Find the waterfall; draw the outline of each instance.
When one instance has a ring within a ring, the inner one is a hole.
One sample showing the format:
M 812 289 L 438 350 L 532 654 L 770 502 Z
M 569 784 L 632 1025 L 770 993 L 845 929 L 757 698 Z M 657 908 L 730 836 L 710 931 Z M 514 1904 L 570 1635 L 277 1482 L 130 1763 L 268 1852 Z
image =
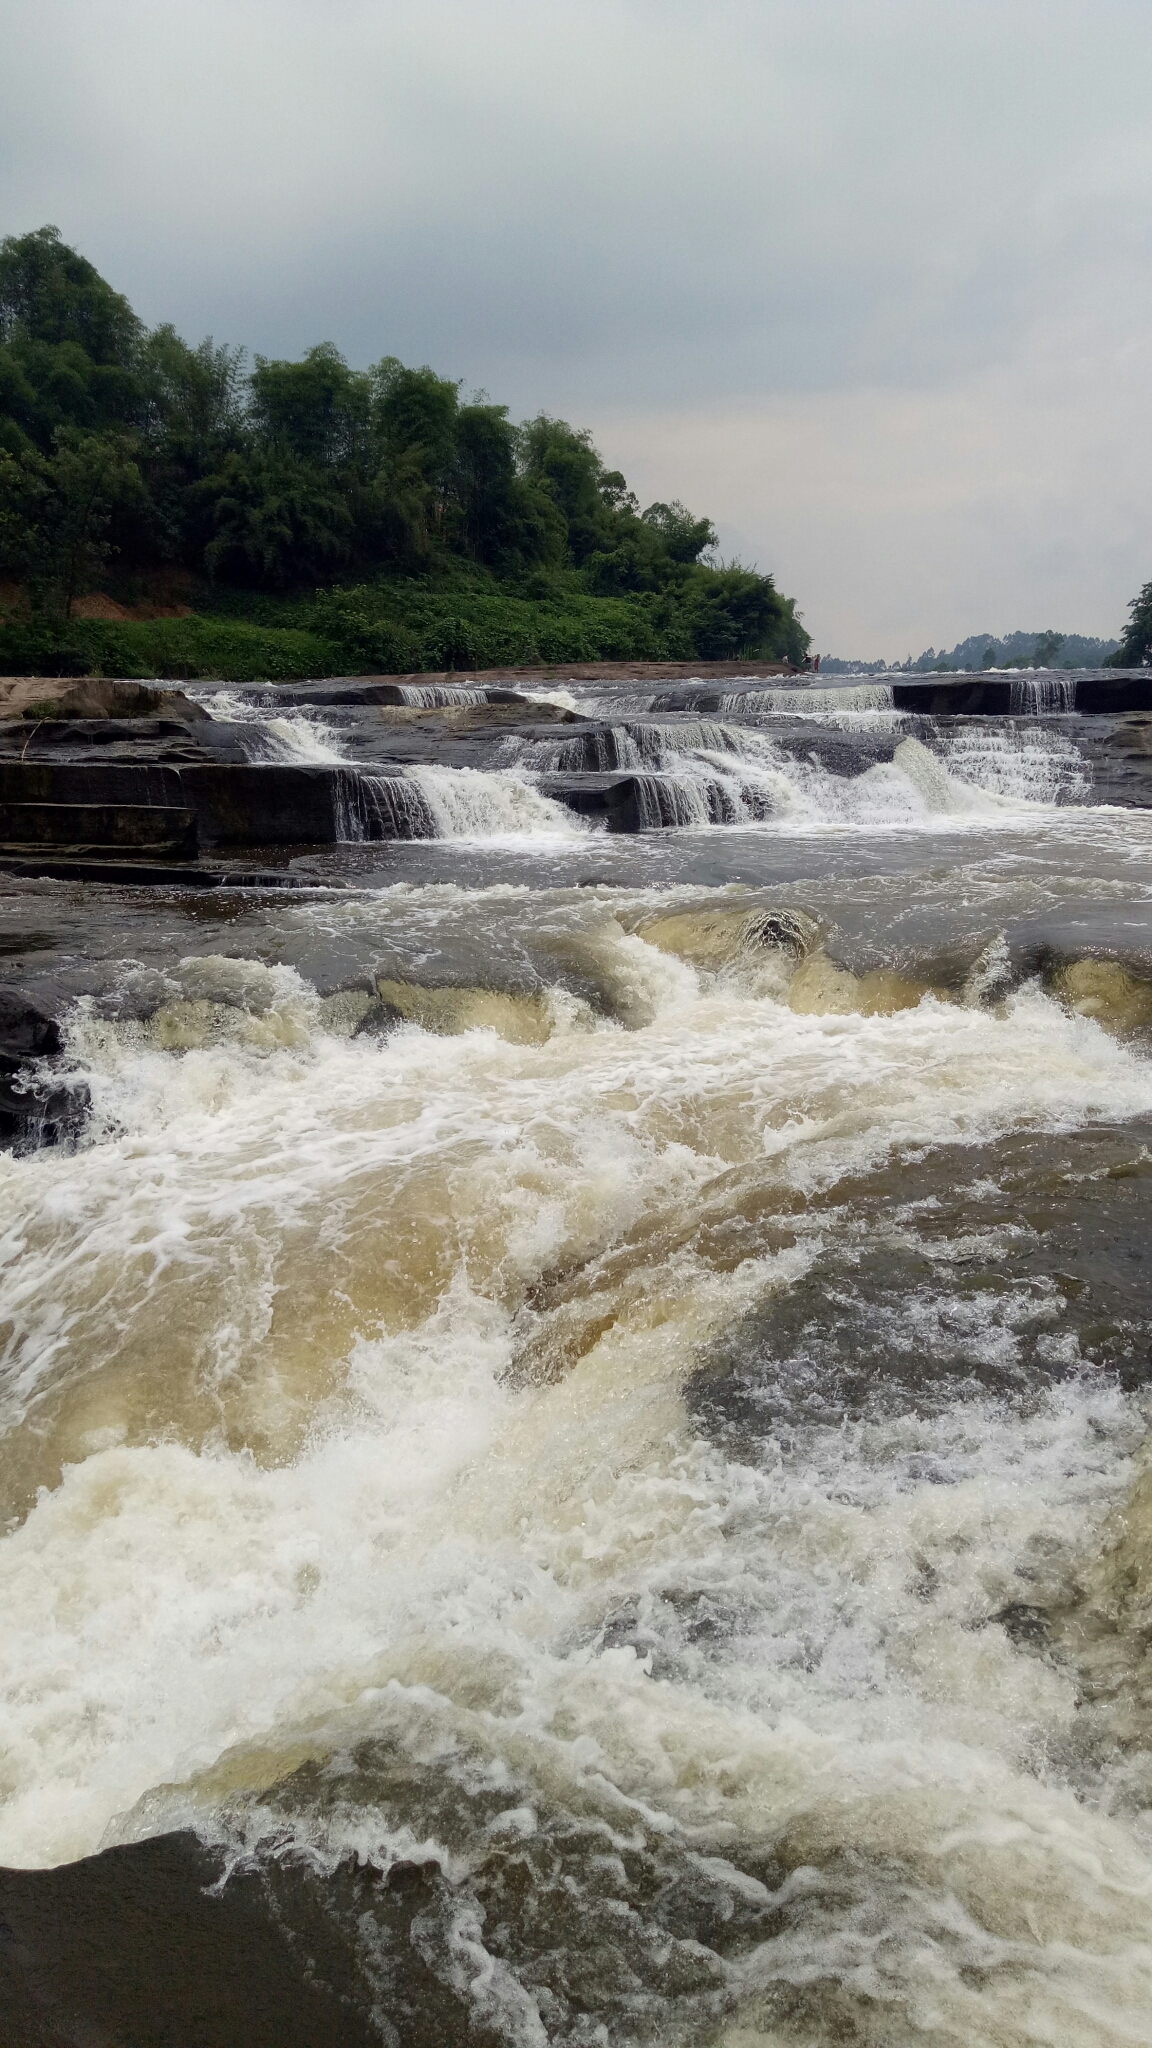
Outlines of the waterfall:
M 486 838 L 528 834 L 546 834 L 567 837 L 580 836 L 587 828 L 562 806 L 542 794 L 530 782 L 514 772 L 420 766 L 408 770 L 405 787 L 417 791 L 431 821 L 431 832 L 404 836 L 432 836 L 444 839 Z
M 734 824 L 763 813 L 754 807 L 757 793 L 743 787 L 735 787 L 718 778 L 645 774 L 635 775 L 636 805 L 641 829 Z
M 750 690 L 725 694 L 720 699 L 720 711 L 741 713 L 750 716 L 786 714 L 808 716 L 840 711 L 864 711 L 891 710 L 894 705 L 893 685 L 886 683 L 868 683 L 840 688 L 823 689 L 812 686 L 796 689 L 775 688 Z
M 1073 676 L 1062 677 L 1050 674 L 1014 677 L 1011 681 L 1011 710 L 1014 714 L 1039 716 L 1072 712 L 1076 707 L 1076 682 Z
M 398 685 L 400 701 L 403 705 L 417 708 L 432 709 L 482 705 L 489 701 L 488 690 L 480 688 L 459 688 L 455 686 L 412 684 Z
M 1091 773 L 1083 755 L 1066 732 L 1028 723 L 1015 728 L 1005 721 L 981 720 L 966 721 L 960 730 L 951 731 L 939 747 L 950 774 L 985 791 L 1016 802 L 1029 804 L 1084 803 L 1091 791 Z
M 565 740 L 550 749 L 533 748 L 531 757 L 536 767 L 545 759 L 549 768 L 559 772 L 608 772 L 634 770 L 659 770 L 685 764 L 695 754 L 704 753 L 761 759 L 766 744 L 760 735 L 696 718 L 673 723 L 628 723 L 597 728 Z M 521 751 L 515 758 L 527 758 Z
M 432 810 L 418 784 L 401 775 L 380 775 L 344 768 L 336 774 L 334 796 L 337 839 L 343 843 L 430 839 L 440 836 Z

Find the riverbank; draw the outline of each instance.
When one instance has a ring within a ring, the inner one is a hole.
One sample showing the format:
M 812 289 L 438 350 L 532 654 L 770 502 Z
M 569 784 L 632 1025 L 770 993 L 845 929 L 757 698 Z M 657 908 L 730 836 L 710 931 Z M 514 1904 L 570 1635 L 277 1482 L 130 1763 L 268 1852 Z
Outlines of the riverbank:
M 670 589 L 606 596 L 592 592 L 580 571 L 556 570 L 520 586 L 465 568 L 422 578 L 384 577 L 372 583 L 285 595 L 215 586 L 201 579 L 127 580 L 112 587 L 132 603 L 82 601 L 83 616 L 50 618 L 33 613 L 25 595 L 12 589 L 0 607 L 0 673 L 89 673 L 172 679 L 279 680 L 333 674 L 458 672 L 479 669 L 526 670 L 565 664 L 726 661 L 747 653 L 756 659 L 800 665 L 808 640 L 783 602 L 748 608 L 739 577 L 704 576 Z M 155 600 L 176 595 L 185 603 L 161 605 Z

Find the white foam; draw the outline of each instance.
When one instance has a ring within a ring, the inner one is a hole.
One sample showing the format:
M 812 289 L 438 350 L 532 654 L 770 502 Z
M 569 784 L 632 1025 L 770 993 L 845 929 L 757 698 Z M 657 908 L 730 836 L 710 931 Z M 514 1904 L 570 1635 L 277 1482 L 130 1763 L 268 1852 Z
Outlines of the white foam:
M 258 761 L 329 764 L 345 761 L 339 733 L 311 706 L 295 711 L 276 710 L 276 701 L 266 692 L 257 696 L 221 689 L 210 691 L 191 692 L 215 721 L 243 725 L 251 730 L 251 758 Z
M 1081 803 L 1089 800 L 1092 780 L 1087 763 L 1069 734 L 1042 727 L 981 720 L 971 722 L 938 741 L 941 756 L 952 776 L 1019 805 L 1030 804 Z
M 686 1860 L 719 1859 L 747 1887 L 777 1848 L 814 1889 L 781 1895 L 780 1931 L 733 1962 L 727 1988 L 750 2027 L 772 1984 L 825 1984 L 847 1999 L 882 1991 L 898 2039 L 934 2023 L 945 2039 L 1075 2039 L 1077 1985 L 1090 1987 L 1095 2042 L 1138 2039 L 1150 1992 L 1152 1862 L 1133 1827 L 1050 1780 L 1037 1762 L 1076 1736 L 1075 1675 L 1020 1652 L 987 1616 L 1071 1564 L 1125 1484 L 1144 1418 L 1115 1388 L 1074 1379 L 1025 1413 L 965 1398 L 931 1422 L 903 1414 L 819 1430 L 757 1469 L 697 1439 L 681 1396 L 702 1344 L 770 1290 L 797 1282 L 836 1220 L 798 1221 L 794 1246 L 747 1234 L 738 1263 L 710 1252 L 706 1218 L 737 1213 L 740 1185 L 821 1190 L 889 1149 L 1152 1112 L 1149 1063 L 1027 988 L 997 1014 L 930 1001 L 891 1017 L 806 1016 L 660 954 L 589 905 L 586 935 L 643 987 L 648 1021 L 627 1032 L 559 999 L 546 1044 L 511 1044 L 482 1029 L 443 1039 L 408 1026 L 381 1043 L 326 1035 L 315 994 L 287 971 L 221 959 L 180 964 L 179 996 L 254 1017 L 265 1033 L 164 1054 L 147 1024 L 112 1028 L 84 1010 L 73 1034 L 95 1094 L 95 1139 L 71 1158 L 0 1159 L 10 1444 L 36 1457 L 58 1429 L 72 1460 L 0 1544 L 6 1770 L 0 1858 L 40 1865 L 186 1820 L 232 1840 L 298 1840 L 322 1861 L 354 1847 L 385 1860 L 422 1839 L 460 1890 L 460 1937 L 481 1976 L 487 1934 L 467 1903 L 468 1872 L 492 1846 L 467 1835 L 440 1842 L 432 1796 L 399 1818 L 386 1797 L 287 1810 L 276 1782 L 299 1763 L 384 1738 L 434 1785 L 467 1754 L 522 1833 L 547 1808 L 593 1815 L 604 1840 L 648 1828 Z M 552 1383 L 509 1376 L 514 1361 L 578 1332 L 595 1322 Z M 968 1305 L 973 1348 L 1013 1341 L 1000 1295 Z M 503 1962 L 506 2026 L 532 2028 L 531 1995 Z M 905 1340 L 931 1348 L 939 1309 L 912 1302 Z M 713 1650 L 674 1619 L 700 1612 L 732 1623 Z M 853 1942 L 874 1929 L 867 1970 Z M 604 1637 L 623 1616 L 635 1640 Z
M 74 1374 L 112 1373 L 132 1320 L 148 1324 L 169 1289 L 172 1317 L 201 1319 L 196 1341 L 225 1407 L 255 1371 L 274 1418 L 278 1367 L 264 1335 L 271 1302 L 327 1213 L 359 1248 L 378 1206 L 381 1221 L 451 1185 L 459 1268 L 440 1307 L 433 1300 L 407 1333 L 354 1336 L 346 1364 L 360 1409 L 337 1409 L 312 1450 L 270 1474 L 211 1445 L 96 1450 L 1 1548 L 11 1676 L 19 1691 L 9 1710 L 23 1788 L 9 1812 L 0 1852 L 18 1860 L 77 1853 L 145 1789 L 245 1734 L 285 1726 L 352 1686 L 373 1636 L 352 1615 L 382 1610 L 363 1544 L 403 1525 L 416 1579 L 477 1540 L 472 1508 L 444 1527 L 446 1473 L 483 1456 L 492 1430 L 542 1429 L 574 1399 L 571 1390 L 514 1396 L 496 1379 L 514 1337 L 509 1317 L 523 1290 L 559 1259 L 583 1258 L 649 1213 L 684 1204 L 726 1165 L 767 1160 L 810 1187 L 902 1137 L 926 1141 L 1001 1129 L 1028 1117 L 1123 1115 L 1152 1108 L 1152 1075 L 1094 1027 L 1033 996 L 1018 997 L 1007 1020 L 928 1004 L 894 1018 L 797 1018 L 778 1004 L 701 991 L 687 966 L 655 959 L 664 992 L 653 1024 L 635 1033 L 573 1023 L 542 1047 L 509 1046 L 481 1031 L 450 1040 L 404 1031 L 384 1045 L 316 1038 L 305 1052 L 227 1044 L 174 1059 L 92 1023 L 88 1036 L 98 1129 L 109 1135 L 73 1158 L 2 1163 L 7 1232 L 8 1383 L 20 1403 Z M 532 1495 L 546 1523 L 621 1425 L 620 1457 L 648 1441 L 650 1389 L 665 1385 L 655 1412 L 674 1421 L 676 1389 L 697 1335 L 734 1303 L 733 1281 L 673 1260 L 663 1283 L 653 1267 L 647 1289 L 669 1288 L 669 1323 L 657 1344 L 626 1316 L 580 1398 L 590 1399 L 588 1444 L 560 1438 Z M 333 1605 L 290 1627 L 275 1558 L 299 1559 L 303 1528 L 327 1526 L 324 1569 Z M 373 1470 L 380 1501 L 357 1539 L 348 1518 L 366 1514 L 359 1469 Z M 223 1630 L 220 1651 L 198 1672 L 205 1636 Z M 411 1517 L 411 1489 L 430 1505 L 423 1534 Z M 494 1500 L 480 1519 L 513 1530 Z M 45 1611 L 45 1588 L 55 1583 L 64 1601 Z M 444 1433 L 445 1401 L 458 1420 Z
M 418 708 L 450 708 L 454 706 L 476 706 L 485 704 L 490 700 L 487 688 L 432 684 L 400 684 L 399 689 L 400 700 L 403 705 Z
M 534 788 L 526 778 L 511 771 L 483 771 L 422 766 L 407 769 L 407 779 L 419 787 L 436 825 L 436 836 L 446 839 L 498 838 L 531 834 L 568 839 L 578 838 L 588 829 L 578 817 Z

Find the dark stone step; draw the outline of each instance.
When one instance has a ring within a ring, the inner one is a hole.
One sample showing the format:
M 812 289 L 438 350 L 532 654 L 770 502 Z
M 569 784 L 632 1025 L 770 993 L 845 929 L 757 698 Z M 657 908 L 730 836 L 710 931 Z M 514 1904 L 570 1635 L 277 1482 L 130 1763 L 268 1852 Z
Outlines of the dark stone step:
M 1031 706 L 1022 710 L 1019 697 L 1020 682 L 1039 685 L 1047 681 L 1072 682 L 1074 710 L 1083 714 L 1119 713 L 1152 709 L 1152 669 L 1145 672 L 1109 672 L 1071 677 L 1027 676 L 1015 679 L 1005 675 L 950 677 L 926 677 L 915 681 L 892 679 L 894 708 L 936 715 L 1037 715 Z
M 338 769 L 321 765 L 248 764 L 210 761 L 179 766 L 118 761 L 0 760 L 0 806 L 160 807 L 194 814 L 201 846 L 320 845 L 336 842 Z
M 50 1073 L 30 1070 L 22 1063 L 0 1054 L 0 1147 L 24 1154 L 73 1141 L 83 1128 L 91 1104 L 88 1086 L 80 1080 L 59 1080 Z
M 303 889 L 317 886 L 315 879 L 276 870 L 233 869 L 203 865 L 188 866 L 143 860 L 121 861 L 89 857 L 74 853 L 38 855 L 0 853 L 0 873 L 21 878 L 170 887 L 187 887 L 204 890 L 219 889 Z M 324 887 L 341 886 L 325 878 Z
M 167 806 L 0 800 L 0 847 L 27 849 L 42 847 L 82 849 L 140 849 L 154 857 L 195 858 L 197 850 L 197 819 L 194 810 Z
M 58 1079 L 51 1069 L 63 1046 L 58 1020 L 15 988 L 0 988 L 0 1146 L 22 1154 L 74 1138 L 82 1127 L 89 1108 L 89 1091 L 83 1081 Z
M 639 798 L 636 774 L 628 771 L 598 773 L 574 771 L 540 776 L 536 783 L 543 794 L 579 815 L 602 818 L 611 833 L 633 833 L 642 829 L 643 810 Z

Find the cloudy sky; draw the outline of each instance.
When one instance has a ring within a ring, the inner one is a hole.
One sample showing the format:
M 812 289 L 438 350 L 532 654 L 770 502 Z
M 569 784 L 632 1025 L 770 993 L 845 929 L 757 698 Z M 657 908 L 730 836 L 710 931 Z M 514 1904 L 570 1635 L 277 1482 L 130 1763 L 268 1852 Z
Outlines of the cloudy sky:
M 1152 0 L 0 0 L 0 232 L 56 222 L 147 319 L 282 355 L 331 337 L 357 365 L 391 353 L 462 378 L 522 416 L 544 409 L 589 426 L 644 499 L 677 495 L 718 521 L 724 552 L 773 570 L 825 652 L 897 657 L 974 632 L 1041 627 L 1114 634 L 1152 562 Z

